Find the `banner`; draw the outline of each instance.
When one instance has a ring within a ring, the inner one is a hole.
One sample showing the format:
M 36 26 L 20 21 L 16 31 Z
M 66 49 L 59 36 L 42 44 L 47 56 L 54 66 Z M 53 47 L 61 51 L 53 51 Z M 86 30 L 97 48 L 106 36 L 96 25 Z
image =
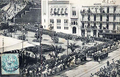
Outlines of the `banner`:
M 7 75 L 12 74 L 19 74 L 19 61 L 18 54 L 2 54 L 1 59 L 1 65 L 2 75 L 6 75 L 7 73 Z

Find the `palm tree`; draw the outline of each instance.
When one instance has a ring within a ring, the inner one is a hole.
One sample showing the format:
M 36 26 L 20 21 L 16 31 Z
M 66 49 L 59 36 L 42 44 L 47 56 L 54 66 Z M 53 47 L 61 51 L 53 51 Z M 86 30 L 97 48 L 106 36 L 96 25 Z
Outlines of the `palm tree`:
M 52 45 L 52 49 L 55 54 L 55 57 L 57 57 L 59 53 L 64 52 L 62 51 L 66 50 L 61 47 L 63 46 L 59 46 L 55 45 L 57 46 Z
M 69 47 L 73 53 L 75 49 L 79 47 L 79 46 L 75 44 L 77 43 L 70 43 L 70 45 L 68 45 L 68 49 Z
M 51 39 L 52 39 L 54 43 L 58 43 L 59 41 L 59 37 L 58 39 L 57 33 L 53 33 L 52 37 L 51 35 Z

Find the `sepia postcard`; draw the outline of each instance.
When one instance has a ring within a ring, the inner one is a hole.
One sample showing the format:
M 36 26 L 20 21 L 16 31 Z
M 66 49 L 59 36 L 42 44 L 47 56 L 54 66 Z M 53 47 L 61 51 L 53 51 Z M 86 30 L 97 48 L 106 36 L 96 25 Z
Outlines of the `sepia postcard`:
M 0 77 L 120 77 L 120 0 L 0 0 Z

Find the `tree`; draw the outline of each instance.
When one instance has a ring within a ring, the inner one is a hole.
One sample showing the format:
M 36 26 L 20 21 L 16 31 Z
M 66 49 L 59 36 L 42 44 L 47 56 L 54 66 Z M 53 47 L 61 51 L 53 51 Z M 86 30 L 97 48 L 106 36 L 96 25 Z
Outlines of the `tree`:
M 51 36 L 51 40 L 52 39 L 54 43 L 58 43 L 59 41 L 59 37 L 58 39 L 57 33 L 55 33 Z
M 52 24 L 49 25 L 49 30 L 53 30 L 53 28 L 54 28 Z
M 70 43 L 70 45 L 68 45 L 68 49 L 69 47 L 73 53 L 75 49 L 79 47 L 79 46 L 75 44 L 77 43 Z
M 55 45 L 57 46 L 52 45 L 52 49 L 55 54 L 55 57 L 57 57 L 59 53 L 64 52 L 62 51 L 66 50 L 61 47 L 63 46 L 59 46 Z

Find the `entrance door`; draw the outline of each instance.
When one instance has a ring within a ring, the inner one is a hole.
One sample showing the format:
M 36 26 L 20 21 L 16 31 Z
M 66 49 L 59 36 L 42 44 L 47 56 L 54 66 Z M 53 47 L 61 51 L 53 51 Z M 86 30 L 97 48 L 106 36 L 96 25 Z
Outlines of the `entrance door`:
M 93 31 L 93 36 L 96 36 L 97 33 L 96 32 L 98 31 L 94 30 Z
M 73 30 L 73 34 L 76 34 L 76 27 L 73 27 L 72 32 Z

